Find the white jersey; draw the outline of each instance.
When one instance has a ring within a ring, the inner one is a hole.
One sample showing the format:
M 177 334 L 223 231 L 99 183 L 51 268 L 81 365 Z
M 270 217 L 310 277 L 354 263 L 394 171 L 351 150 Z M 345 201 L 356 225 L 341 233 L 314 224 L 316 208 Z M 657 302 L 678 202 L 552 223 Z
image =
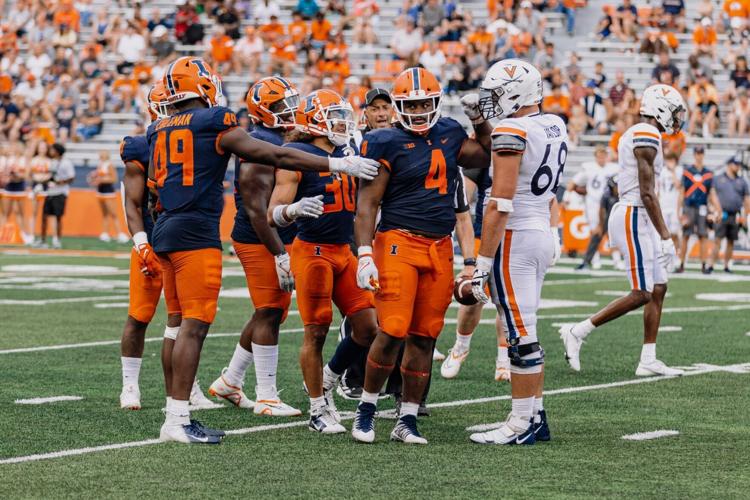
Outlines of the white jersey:
M 654 161 L 654 178 L 657 183 L 663 168 L 663 156 L 661 142 L 661 135 L 655 126 L 645 123 L 639 123 L 631 127 L 624 133 L 619 142 L 618 149 L 619 162 L 618 183 L 619 198 L 622 203 L 632 206 L 642 207 L 641 192 L 639 184 L 637 163 L 634 152 L 636 147 L 653 147 L 657 152 Z
M 604 193 L 608 180 L 618 173 L 619 167 L 617 164 L 609 162 L 602 166 L 595 162 L 588 162 L 583 164 L 581 170 L 574 176 L 573 181 L 576 186 L 586 186 L 586 204 L 592 203 L 598 206 Z
M 673 171 L 667 168 L 663 169 L 658 179 L 657 184 L 658 195 L 661 209 L 663 213 L 669 213 L 676 212 L 678 205 L 679 189 L 675 182 L 679 183 L 682 177 L 683 168 L 678 165 Z
M 514 152 L 523 154 L 515 194 L 513 198 L 513 211 L 509 216 L 506 228 L 514 230 L 531 229 L 550 230 L 550 204 L 561 181 L 568 150 L 567 143 L 567 129 L 561 118 L 552 114 L 536 114 L 517 118 L 510 118 L 500 121 L 492 132 L 492 150 L 496 152 Z M 489 200 L 491 187 L 486 193 Z

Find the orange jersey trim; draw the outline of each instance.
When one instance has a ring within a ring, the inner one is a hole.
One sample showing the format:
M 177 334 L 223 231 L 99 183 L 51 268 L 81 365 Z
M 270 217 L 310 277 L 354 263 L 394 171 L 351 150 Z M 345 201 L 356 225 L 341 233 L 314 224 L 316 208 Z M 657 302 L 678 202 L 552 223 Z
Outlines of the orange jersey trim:
M 652 132 L 642 131 L 637 131 L 633 133 L 635 137 L 649 137 L 654 138 L 658 140 L 662 139 L 661 138 L 658 134 L 650 133 Z
M 220 145 L 221 139 L 223 135 L 234 130 L 235 129 L 239 126 L 235 126 L 220 132 L 219 133 L 216 138 L 215 143 L 215 148 L 217 153 L 221 155 L 225 154 L 224 150 L 222 149 Z
M 527 136 L 526 132 L 520 129 L 510 127 L 498 126 L 493 130 L 492 134 L 512 134 L 517 135 L 525 139 Z

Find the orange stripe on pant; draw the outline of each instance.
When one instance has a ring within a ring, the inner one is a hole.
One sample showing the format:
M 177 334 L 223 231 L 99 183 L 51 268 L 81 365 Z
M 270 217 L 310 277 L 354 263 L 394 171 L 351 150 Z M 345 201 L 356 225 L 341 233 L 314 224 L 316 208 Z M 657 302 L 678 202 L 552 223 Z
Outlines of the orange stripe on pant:
M 527 332 L 518 306 L 513 287 L 510 274 L 510 263 L 509 263 L 511 248 L 512 234 L 512 230 L 506 230 L 504 238 L 502 260 L 502 269 L 504 285 L 504 289 L 506 293 L 508 301 L 508 307 L 510 308 L 516 328 L 520 336 L 526 336 Z
M 222 269 L 221 250 L 216 248 L 201 249 L 163 253 L 159 255 L 163 270 L 163 285 L 168 314 L 175 314 L 181 312 L 184 319 L 193 319 L 212 324 L 216 314 L 218 298 L 221 285 Z
M 642 289 L 642 284 L 638 282 L 637 263 L 637 257 L 635 251 L 632 232 L 632 206 L 627 206 L 625 217 L 625 229 L 627 245 L 630 261 L 630 270 L 632 281 L 636 290 Z

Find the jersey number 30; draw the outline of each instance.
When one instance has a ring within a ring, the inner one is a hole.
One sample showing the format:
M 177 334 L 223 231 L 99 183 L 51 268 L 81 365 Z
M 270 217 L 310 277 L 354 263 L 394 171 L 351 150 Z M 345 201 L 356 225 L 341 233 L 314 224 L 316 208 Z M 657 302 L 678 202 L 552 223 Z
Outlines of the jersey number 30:
M 531 191 L 535 196 L 540 196 L 550 190 L 555 193 L 559 184 L 564 168 L 567 157 L 567 144 L 561 141 L 557 154 L 557 170 L 555 174 L 548 163 L 553 145 L 548 143 L 546 147 L 543 159 L 541 164 L 531 179 Z
M 160 131 L 157 135 L 154 151 L 153 161 L 155 166 L 154 173 L 158 187 L 162 187 L 167 177 L 167 171 L 168 165 L 180 165 L 182 173 L 182 186 L 193 186 L 194 178 L 193 137 L 192 131 L 188 129 L 175 129 L 170 131 Z

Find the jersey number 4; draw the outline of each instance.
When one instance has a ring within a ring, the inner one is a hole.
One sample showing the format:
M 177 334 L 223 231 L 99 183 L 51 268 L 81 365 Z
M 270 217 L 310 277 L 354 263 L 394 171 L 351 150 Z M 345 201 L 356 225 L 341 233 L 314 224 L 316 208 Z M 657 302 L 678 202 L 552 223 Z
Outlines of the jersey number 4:
M 535 196 L 540 196 L 547 192 L 551 186 L 551 191 L 555 193 L 559 184 L 564 168 L 567 157 L 567 146 L 565 142 L 560 142 L 557 154 L 557 171 L 553 174 L 553 169 L 547 164 L 552 150 L 552 144 L 547 144 L 542 162 L 533 176 L 531 180 L 531 191 Z
M 424 187 L 427 189 L 438 189 L 438 194 L 447 194 L 448 190 L 447 175 L 447 164 L 444 156 L 442 150 L 438 149 L 434 149 L 431 153 L 431 160 L 429 170 L 425 180 Z
M 158 187 L 162 187 L 167 177 L 168 171 L 168 166 L 180 166 L 182 173 L 182 186 L 193 186 L 194 180 L 193 137 L 192 131 L 188 129 L 175 129 L 170 131 L 162 131 L 158 132 L 155 145 L 153 161 L 155 166 L 154 173 Z

